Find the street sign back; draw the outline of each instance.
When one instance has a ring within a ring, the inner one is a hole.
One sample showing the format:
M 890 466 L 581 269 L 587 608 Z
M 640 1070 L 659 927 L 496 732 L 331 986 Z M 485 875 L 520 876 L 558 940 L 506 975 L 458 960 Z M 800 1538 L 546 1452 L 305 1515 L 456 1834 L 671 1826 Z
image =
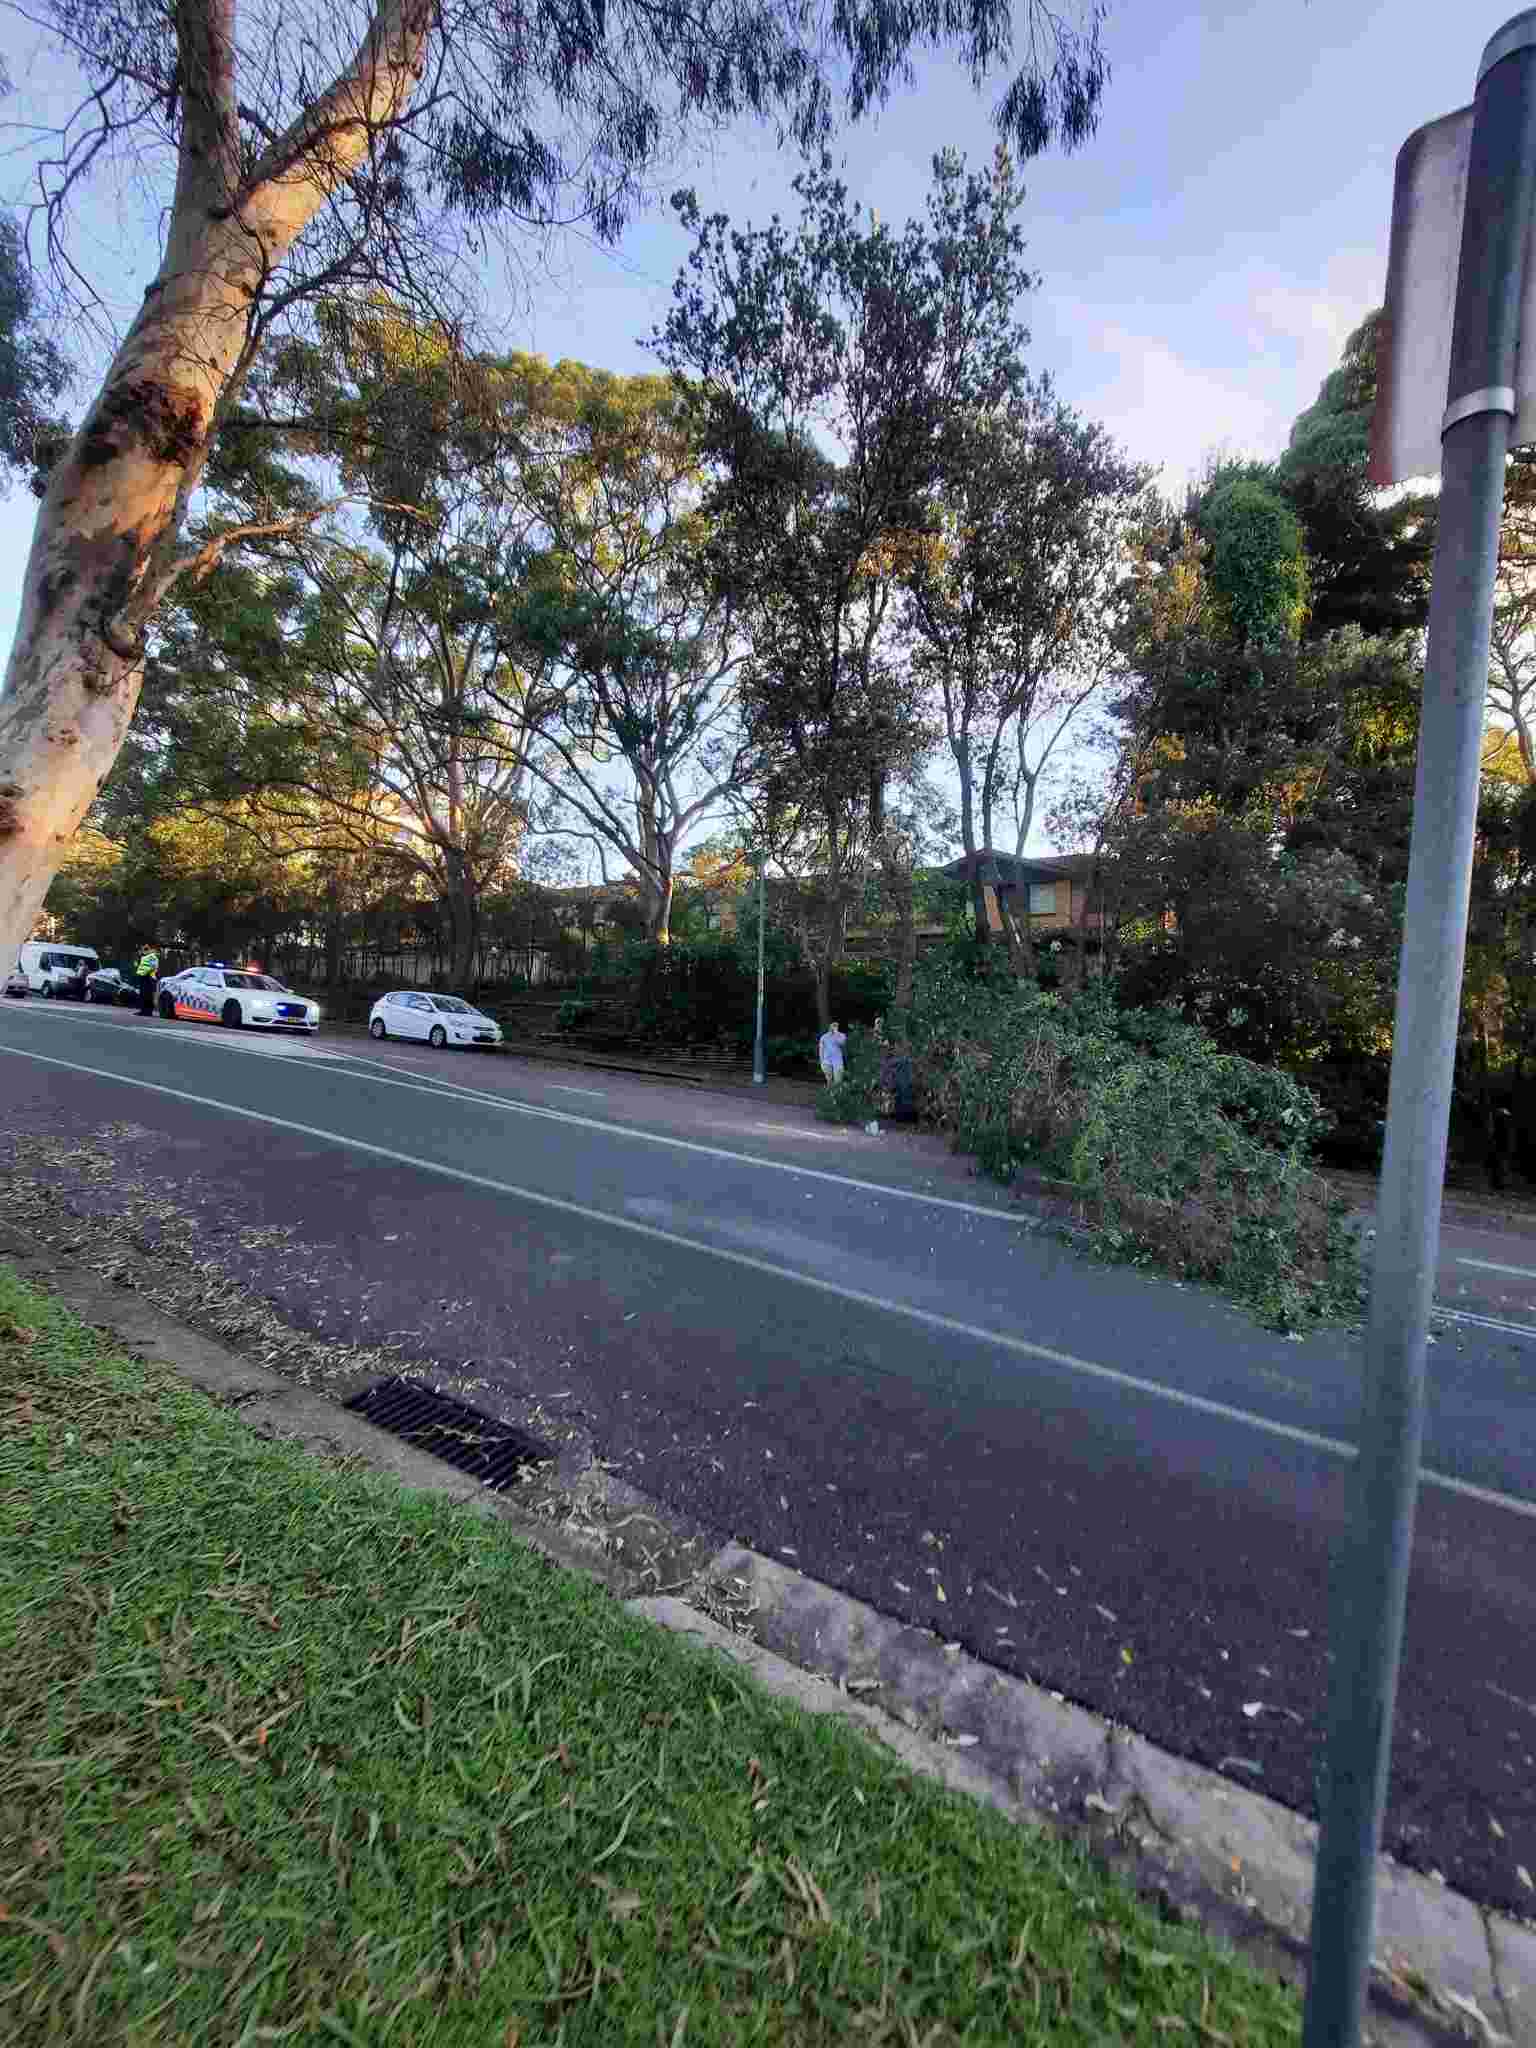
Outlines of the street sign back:
M 1385 310 L 1378 346 L 1378 391 L 1371 433 L 1370 481 L 1380 487 L 1439 472 L 1442 423 L 1446 407 L 1453 321 L 1473 115 L 1470 106 L 1418 129 L 1403 146 L 1397 159 Z M 1518 367 L 1512 445 L 1536 441 L 1536 263 L 1527 261 L 1522 331 L 1532 345 L 1522 349 Z

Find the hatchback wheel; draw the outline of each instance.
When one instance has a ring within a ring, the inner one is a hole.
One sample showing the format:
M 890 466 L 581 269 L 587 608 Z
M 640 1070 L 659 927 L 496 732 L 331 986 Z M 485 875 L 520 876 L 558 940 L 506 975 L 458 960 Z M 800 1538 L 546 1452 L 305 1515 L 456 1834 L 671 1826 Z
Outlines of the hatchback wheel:
M 370 1037 L 376 1041 L 383 1041 L 387 1035 L 386 1027 L 384 1021 L 381 1017 L 375 1017 L 370 1021 L 369 1028 Z
M 445 1048 L 447 1041 L 447 1034 L 445 1029 L 440 1025 L 433 1026 L 429 1035 L 429 1043 L 434 1049 L 441 1050 Z

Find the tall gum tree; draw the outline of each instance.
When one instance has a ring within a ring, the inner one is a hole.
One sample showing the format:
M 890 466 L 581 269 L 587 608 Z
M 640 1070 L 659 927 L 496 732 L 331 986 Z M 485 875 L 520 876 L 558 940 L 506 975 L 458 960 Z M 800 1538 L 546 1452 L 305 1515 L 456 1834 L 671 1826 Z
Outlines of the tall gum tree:
M 548 793 L 546 828 L 587 840 L 626 864 L 636 879 L 648 938 L 668 944 L 680 853 L 689 835 L 719 808 L 749 773 L 749 751 L 740 728 L 735 678 L 742 656 L 731 593 L 713 587 L 706 568 L 709 526 L 702 513 L 703 461 L 692 401 L 666 377 L 631 377 L 522 357 L 511 359 L 507 374 L 523 397 L 515 431 L 521 454 L 508 467 L 511 499 L 525 505 L 538 542 L 507 610 L 507 636 L 550 672 L 550 687 L 522 694 L 508 715 L 529 722 L 540 744 L 528 748 L 529 769 Z
M 371 7 L 289 0 L 44 0 L 40 20 L 82 70 L 83 108 L 42 170 L 50 240 L 60 259 L 69 204 L 106 165 L 152 182 L 164 222 L 160 264 L 75 437 L 53 470 L 38 517 L 0 709 L 0 951 L 24 940 L 72 835 L 122 745 L 135 709 L 155 609 L 182 576 L 199 574 L 242 537 L 233 529 L 186 550 L 179 537 L 218 428 L 275 325 L 299 320 L 316 300 L 379 283 L 426 296 L 453 276 L 451 220 L 463 225 L 472 255 L 495 224 L 545 229 L 581 217 L 602 238 L 616 237 L 661 157 L 691 131 L 744 114 L 774 118 L 805 147 L 825 139 L 840 100 L 854 119 L 881 104 L 923 51 L 959 51 L 978 84 L 1007 61 L 1016 33 L 1027 59 L 998 102 L 997 125 L 1020 156 L 1091 133 L 1106 75 L 1096 0 L 1074 26 L 1043 0 L 1027 0 L 1017 25 L 1011 0 L 707 0 L 626 0 L 590 7 L 546 0 L 378 0 Z
M 790 841 L 810 836 L 819 849 L 823 905 L 820 937 L 808 952 L 820 1020 L 829 1022 L 829 976 L 842 951 L 848 913 L 872 859 L 879 861 L 907 939 L 896 970 L 905 995 L 914 943 L 908 832 L 887 828 L 886 789 L 914 767 L 932 738 L 918 683 L 893 642 L 896 586 L 906 559 L 923 545 L 929 507 L 962 418 L 1000 404 L 1025 378 L 1019 305 L 1032 283 L 1016 218 L 1023 200 L 1009 151 L 1000 147 L 987 171 L 970 172 L 957 151 L 936 153 L 926 215 L 898 230 L 860 208 L 827 159 L 795 180 L 801 222 L 734 230 L 725 214 L 702 215 L 689 193 L 676 202 L 696 241 L 655 344 L 697 400 L 715 480 L 707 499 L 715 577 L 733 595 L 751 650 L 742 668 L 743 725 L 760 763 L 769 814 L 794 820 Z
M 932 505 L 934 524 L 927 546 L 911 551 L 905 580 L 904 622 L 915 668 L 937 695 L 959 785 L 961 837 L 967 859 L 977 941 L 987 943 L 989 924 L 982 854 L 996 847 L 995 824 L 1012 804 L 1014 851 L 1024 857 L 1039 787 L 1058 744 L 1106 682 L 1113 660 L 1112 631 L 1129 527 L 1146 513 L 1150 472 L 1125 459 L 1101 428 L 1080 418 L 1043 380 L 1031 380 L 1002 407 L 958 422 Z M 1016 967 L 1028 967 L 1029 923 L 1002 910 L 1003 932 Z

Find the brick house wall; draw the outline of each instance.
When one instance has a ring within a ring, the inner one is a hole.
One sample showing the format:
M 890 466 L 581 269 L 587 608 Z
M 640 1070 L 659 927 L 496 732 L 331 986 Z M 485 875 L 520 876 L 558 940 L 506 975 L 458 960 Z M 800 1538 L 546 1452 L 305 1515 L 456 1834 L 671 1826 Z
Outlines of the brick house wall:
M 1089 909 L 1089 890 L 1085 880 L 1067 875 L 1059 875 L 1050 882 L 1031 884 L 1030 927 L 1032 934 L 1074 930 L 1085 923 L 1090 930 L 1097 930 L 1100 914 Z M 1051 909 L 1037 909 L 1038 891 L 1052 890 L 1055 900 Z

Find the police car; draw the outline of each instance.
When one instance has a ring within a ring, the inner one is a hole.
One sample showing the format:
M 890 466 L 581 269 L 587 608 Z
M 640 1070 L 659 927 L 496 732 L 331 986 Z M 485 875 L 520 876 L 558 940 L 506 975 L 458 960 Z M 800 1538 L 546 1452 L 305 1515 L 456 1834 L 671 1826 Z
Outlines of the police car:
M 319 1005 L 297 996 L 277 979 L 254 971 L 232 969 L 218 963 L 189 969 L 158 982 L 157 1005 L 160 1017 L 219 1023 L 231 1028 L 248 1027 L 274 1030 L 317 1031 L 320 1020 Z

